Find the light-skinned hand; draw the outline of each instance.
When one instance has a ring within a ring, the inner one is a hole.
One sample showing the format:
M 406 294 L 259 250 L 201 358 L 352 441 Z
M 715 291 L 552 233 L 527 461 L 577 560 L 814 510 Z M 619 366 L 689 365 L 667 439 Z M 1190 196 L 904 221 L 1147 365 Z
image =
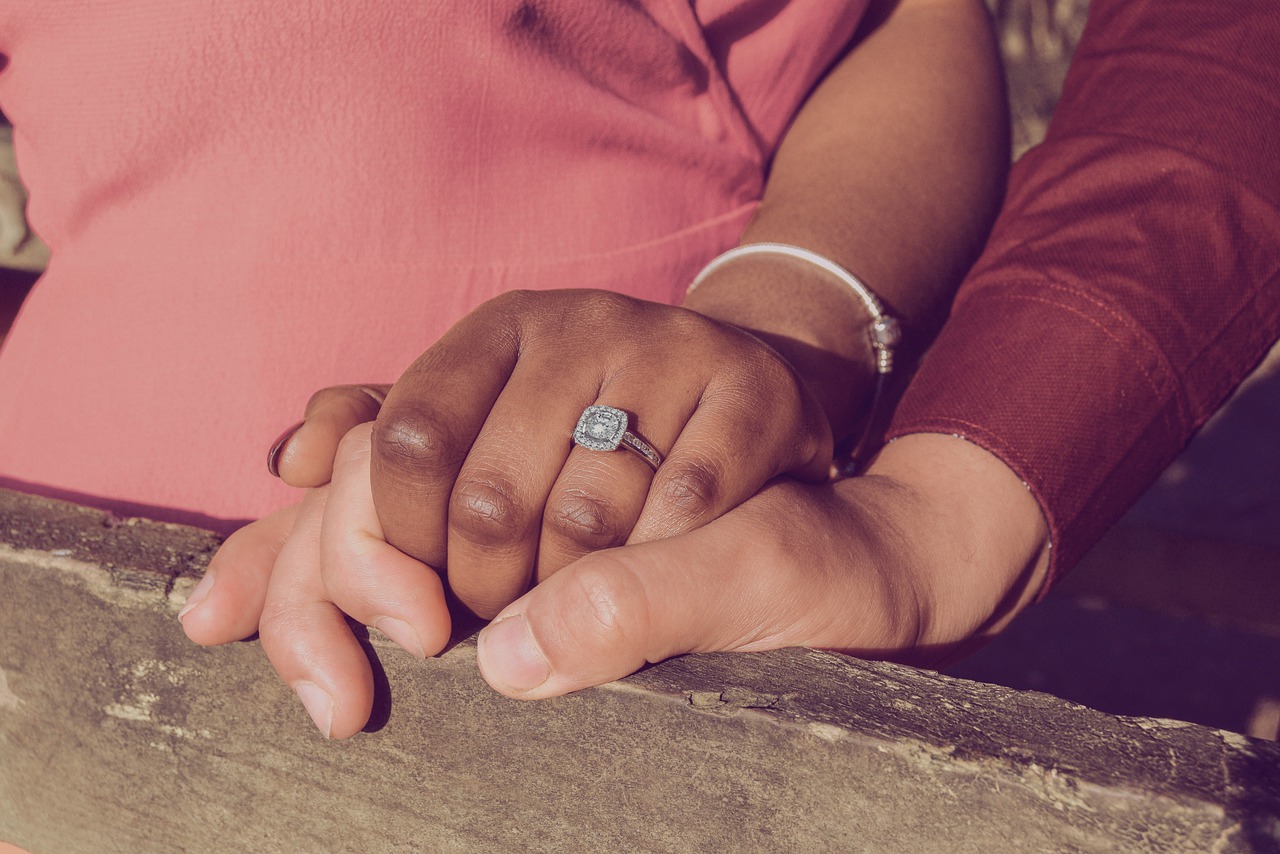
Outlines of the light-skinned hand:
M 440 578 L 424 566 L 446 571 L 453 594 L 471 611 L 489 618 L 531 586 L 593 550 L 683 533 L 717 517 L 784 471 L 819 480 L 827 474 L 833 442 L 824 410 L 791 365 L 759 338 L 694 312 L 598 292 L 511 293 L 480 307 L 414 364 L 382 403 L 384 386 L 350 386 L 324 390 L 312 398 L 304 420 L 272 448 L 270 466 L 292 485 L 314 487 L 302 505 L 247 526 L 227 542 L 181 615 L 189 636 L 201 643 L 219 643 L 259 630 L 272 663 L 306 700 L 322 682 L 326 695 L 363 695 L 353 684 L 368 677 L 341 613 L 382 630 L 414 655 L 434 654 L 448 638 L 449 624 Z M 648 416 L 630 427 L 668 453 L 657 475 L 639 458 L 623 451 L 595 452 L 573 446 L 568 437 L 583 408 L 599 402 Z M 353 426 L 376 416 L 379 424 L 352 431 L 335 458 L 333 447 Z M 369 494 L 371 462 L 373 483 L 384 492 L 376 514 Z M 216 584 L 234 558 L 236 581 Z M 338 479 L 344 466 L 361 474 Z M 418 562 L 384 545 L 391 541 Z M 327 682 L 321 673 L 350 674 Z
M 748 498 L 770 479 L 785 472 L 813 481 L 827 476 L 833 435 L 821 405 L 792 366 L 760 338 L 691 311 L 603 292 L 512 292 L 482 305 L 414 363 L 387 394 L 385 386 L 350 386 L 324 390 L 310 400 L 305 421 L 272 450 L 272 467 L 292 486 L 315 487 L 328 481 L 334 447 L 349 428 L 374 418 L 372 477 L 384 533 L 400 550 L 443 572 L 459 601 L 486 618 L 537 582 L 590 551 L 691 531 Z M 574 446 L 569 437 L 584 408 L 601 402 L 631 415 L 630 429 L 666 454 L 656 475 L 642 459 L 628 451 L 598 452 Z
M 614 680 L 646 664 L 685 652 L 754 651 L 799 645 L 927 664 L 944 660 L 999 629 L 1035 595 L 1047 564 L 1047 533 L 1038 506 L 1012 472 L 988 453 L 952 436 L 908 436 L 885 449 L 865 476 L 828 484 L 772 483 L 753 499 L 709 524 L 685 535 L 593 553 L 573 563 L 507 606 L 479 636 L 480 671 L 496 691 L 532 700 Z M 185 615 L 184 628 L 197 642 L 216 643 L 236 639 L 225 614 L 244 614 L 239 637 L 252 630 L 257 609 L 265 651 L 283 678 L 294 686 L 321 731 L 336 738 L 355 734 L 368 719 L 374 694 L 369 663 L 341 614 L 377 626 L 420 657 L 436 653 L 449 639 L 449 617 L 438 575 L 384 543 L 368 490 L 369 428 L 354 429 L 339 449 L 331 487 L 312 491 L 300 509 L 269 518 L 232 536 L 209 570 L 219 577 L 201 606 Z M 311 572 L 313 565 L 335 567 L 361 563 L 376 576 L 395 579 L 402 592 L 392 614 L 361 611 L 364 592 L 341 586 L 347 572 Z M 400 623 L 417 625 L 413 637 L 396 637 Z

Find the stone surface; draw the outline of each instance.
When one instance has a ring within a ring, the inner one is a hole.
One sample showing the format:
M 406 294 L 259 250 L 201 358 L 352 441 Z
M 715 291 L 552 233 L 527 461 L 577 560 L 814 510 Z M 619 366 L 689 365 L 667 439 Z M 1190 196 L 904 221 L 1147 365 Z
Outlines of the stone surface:
M 117 520 L 83 508 L 0 491 L 0 837 L 36 852 L 189 851 L 581 851 L 1270 851 L 1280 847 L 1280 746 L 1179 722 L 1110 716 L 1052 698 L 819 652 L 794 649 L 763 655 L 690 656 L 667 662 L 621 682 L 551 701 L 524 704 L 497 696 L 477 677 L 470 640 L 423 664 L 371 638 L 382 697 L 372 730 L 346 742 L 324 742 L 252 641 L 204 650 L 184 640 L 175 612 L 218 541 L 210 535 L 187 528 Z

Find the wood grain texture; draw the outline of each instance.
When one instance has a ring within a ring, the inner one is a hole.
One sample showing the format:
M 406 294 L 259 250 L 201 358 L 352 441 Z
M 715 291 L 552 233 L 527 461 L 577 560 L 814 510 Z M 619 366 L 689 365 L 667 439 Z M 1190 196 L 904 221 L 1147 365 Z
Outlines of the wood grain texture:
M 288 689 L 274 677 L 255 641 L 202 650 L 182 636 L 175 612 L 218 540 L 193 529 L 122 520 L 70 505 L 0 491 L 0 838 L 43 852 L 180 851 L 700 851 L 1266 851 L 1280 843 L 1280 745 L 1176 722 L 1112 717 L 1042 695 L 951 679 L 928 672 L 808 650 L 680 657 L 609 686 L 550 701 L 523 703 L 500 697 L 477 676 L 471 639 L 426 662 L 416 661 L 374 635 L 366 646 L 378 666 L 381 699 L 372 730 L 344 743 L 321 740 Z

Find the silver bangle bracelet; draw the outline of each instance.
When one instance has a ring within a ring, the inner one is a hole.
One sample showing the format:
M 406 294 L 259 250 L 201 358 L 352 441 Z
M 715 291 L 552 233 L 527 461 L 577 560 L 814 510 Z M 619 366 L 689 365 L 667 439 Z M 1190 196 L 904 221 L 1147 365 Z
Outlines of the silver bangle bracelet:
M 808 263 L 821 269 L 848 286 L 858 298 L 871 316 L 871 322 L 868 327 L 868 339 L 875 355 L 877 377 L 863 432 L 847 460 L 837 461 L 837 466 L 841 474 L 853 474 L 878 416 L 888 375 L 892 372 L 894 352 L 902 338 L 901 326 L 898 320 L 886 312 L 880 299 L 868 286 L 846 269 L 822 255 L 794 245 L 779 243 L 751 243 L 732 248 L 711 260 L 694 278 L 687 293 L 692 293 L 705 279 L 725 265 L 737 259 L 754 255 L 781 255 Z

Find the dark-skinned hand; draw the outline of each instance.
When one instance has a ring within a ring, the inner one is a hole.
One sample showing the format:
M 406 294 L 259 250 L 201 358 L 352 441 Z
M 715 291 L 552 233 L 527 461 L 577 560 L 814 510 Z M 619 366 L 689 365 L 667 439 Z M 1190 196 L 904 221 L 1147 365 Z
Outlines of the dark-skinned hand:
M 593 551 L 684 534 L 718 518 L 782 473 L 822 481 L 829 471 L 833 439 L 823 408 L 791 365 L 758 337 L 688 310 L 594 291 L 508 293 L 478 308 L 415 362 L 381 402 L 382 386 L 328 388 L 311 399 L 304 424 L 272 456 L 284 480 L 312 488 L 302 504 L 249 525 L 227 541 L 182 613 L 185 629 L 197 643 L 221 643 L 259 631 L 270 661 L 329 732 L 349 734 L 369 715 L 363 702 L 348 703 L 335 723 L 333 697 L 371 698 L 369 666 L 342 615 L 378 628 L 415 656 L 435 654 L 451 633 L 442 576 L 463 606 L 489 619 L 532 586 Z M 569 438 L 581 412 L 593 403 L 617 407 L 636 417 L 630 428 L 666 455 L 657 474 L 635 453 L 577 448 Z

